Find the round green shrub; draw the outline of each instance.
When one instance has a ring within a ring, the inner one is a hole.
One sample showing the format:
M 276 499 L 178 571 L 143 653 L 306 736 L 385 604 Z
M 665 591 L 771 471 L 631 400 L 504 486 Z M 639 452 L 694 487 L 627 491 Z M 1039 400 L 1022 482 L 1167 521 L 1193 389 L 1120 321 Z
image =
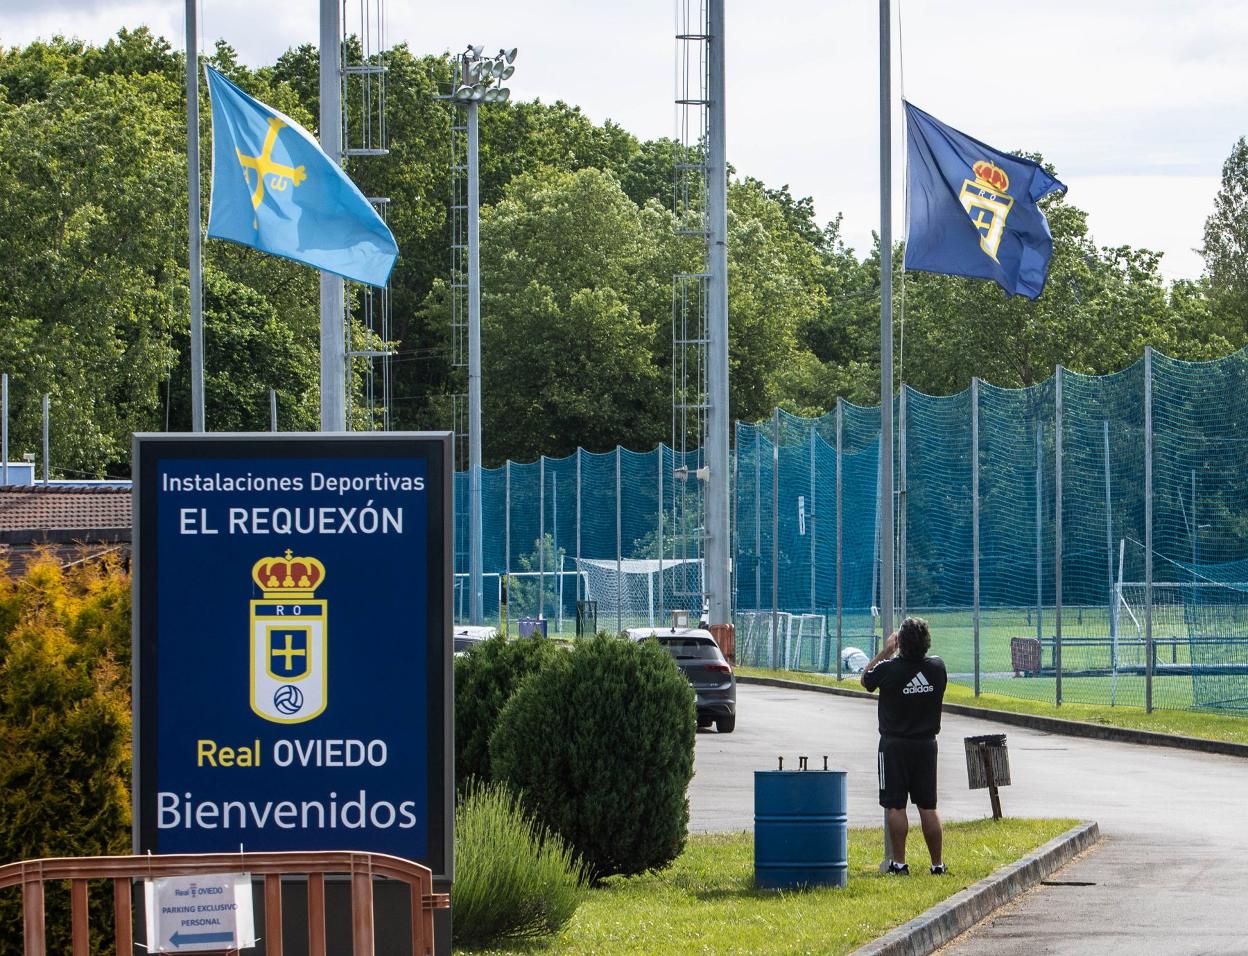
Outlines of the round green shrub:
M 488 742 L 500 712 L 519 683 L 530 674 L 540 669 L 559 652 L 549 640 L 542 638 L 509 642 L 502 634 L 472 648 L 468 653 L 455 659 L 455 715 L 456 781 L 458 790 L 472 777 L 485 781 L 492 780 Z
M 688 812 L 687 790 L 693 771 L 696 713 L 694 693 L 668 653 L 654 641 L 635 643 L 602 634 L 559 656 L 520 686 L 500 714 L 490 745 L 493 773 L 524 795 L 524 801 L 542 823 L 563 836 L 584 861 L 594 881 L 613 874 L 634 874 L 666 866 L 680 854 L 687 836 Z
M 455 832 L 456 871 L 453 892 L 453 942 L 460 946 L 477 947 L 490 944 L 533 940 L 556 933 L 572 918 L 583 896 L 585 885 L 584 871 L 564 842 L 528 817 L 515 795 L 504 784 L 483 784 L 473 781 L 465 789 L 456 807 Z

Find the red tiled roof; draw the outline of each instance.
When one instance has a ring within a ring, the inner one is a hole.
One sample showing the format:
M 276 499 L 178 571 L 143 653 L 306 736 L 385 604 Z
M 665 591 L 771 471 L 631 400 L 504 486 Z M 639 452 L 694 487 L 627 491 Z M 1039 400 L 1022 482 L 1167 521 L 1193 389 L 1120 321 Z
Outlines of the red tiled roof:
M 132 525 L 130 489 L 121 488 L 83 488 L 45 487 L 36 485 L 25 487 L 0 487 L 0 532 L 11 540 L 15 533 L 28 532 L 124 531 L 127 540 Z

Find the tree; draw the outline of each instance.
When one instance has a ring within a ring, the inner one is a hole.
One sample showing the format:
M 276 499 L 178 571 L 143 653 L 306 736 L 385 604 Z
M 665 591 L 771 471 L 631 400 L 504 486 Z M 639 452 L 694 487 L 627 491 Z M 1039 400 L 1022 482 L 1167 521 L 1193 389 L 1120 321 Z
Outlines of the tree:
M 1205 274 L 1209 283 L 1209 292 L 1218 329 L 1233 345 L 1240 346 L 1248 342 L 1248 139 L 1241 137 L 1234 145 L 1222 169 L 1221 187 L 1215 199 L 1213 212 L 1206 221 L 1203 246 L 1200 251 L 1205 263 Z
M 482 214 L 483 293 L 483 414 L 496 425 L 485 432 L 485 458 L 494 460 L 568 454 L 577 447 L 602 448 L 624 443 L 643 448 L 654 446 L 665 434 L 668 379 L 654 361 L 654 342 L 667 328 L 674 243 L 671 215 L 653 204 L 639 210 L 609 173 L 589 169 L 568 173 L 546 170 L 514 179 L 497 205 Z

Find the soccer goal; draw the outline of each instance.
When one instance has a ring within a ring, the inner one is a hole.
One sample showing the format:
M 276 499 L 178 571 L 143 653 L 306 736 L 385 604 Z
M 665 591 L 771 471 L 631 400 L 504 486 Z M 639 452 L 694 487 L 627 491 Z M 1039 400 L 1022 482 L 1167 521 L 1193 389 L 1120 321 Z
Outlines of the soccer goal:
M 701 614 L 702 574 L 702 559 L 581 559 L 575 559 L 576 567 L 584 582 L 587 599 L 597 602 L 598 625 L 604 629 L 660 626 L 666 622 L 671 611 L 682 610 L 689 611 L 691 620 L 697 620 Z

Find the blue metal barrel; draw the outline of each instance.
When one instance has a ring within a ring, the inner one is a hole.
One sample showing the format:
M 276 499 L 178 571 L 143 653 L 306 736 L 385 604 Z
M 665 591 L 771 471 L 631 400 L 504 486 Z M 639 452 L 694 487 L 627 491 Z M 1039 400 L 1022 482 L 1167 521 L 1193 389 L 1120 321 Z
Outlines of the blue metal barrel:
M 806 886 L 846 887 L 848 872 L 847 849 L 847 776 L 845 771 L 798 770 L 794 771 L 755 771 L 755 877 L 758 888 L 785 889 Z

